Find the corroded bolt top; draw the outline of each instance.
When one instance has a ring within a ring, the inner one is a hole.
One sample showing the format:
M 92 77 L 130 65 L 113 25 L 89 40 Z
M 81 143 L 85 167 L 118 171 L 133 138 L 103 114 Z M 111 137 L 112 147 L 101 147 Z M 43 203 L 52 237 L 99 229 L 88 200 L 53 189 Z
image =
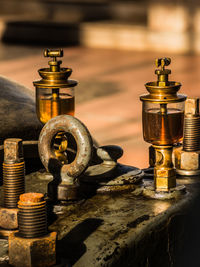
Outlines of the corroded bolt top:
M 185 112 L 186 116 L 188 114 L 195 115 L 199 115 L 199 98 L 187 98 L 186 102 L 185 103 Z
M 44 201 L 44 195 L 41 193 L 23 193 L 25 194 L 21 194 L 19 200 L 20 204 L 26 204 L 39 203 Z
M 9 138 L 4 141 L 4 162 L 7 163 L 17 163 L 23 161 L 23 148 L 22 139 L 14 138 Z

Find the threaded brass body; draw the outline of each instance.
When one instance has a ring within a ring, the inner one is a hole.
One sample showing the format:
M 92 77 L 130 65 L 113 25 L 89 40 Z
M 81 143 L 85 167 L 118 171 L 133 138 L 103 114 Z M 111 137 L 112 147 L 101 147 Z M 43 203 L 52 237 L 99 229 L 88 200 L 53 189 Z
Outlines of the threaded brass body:
M 187 152 L 192 152 L 200 150 L 200 117 L 199 115 L 185 114 L 184 122 L 184 126 L 183 143 L 183 150 Z
M 19 235 L 24 238 L 32 238 L 41 237 L 47 234 L 47 219 L 46 206 L 46 202 L 44 199 L 44 195 L 39 193 L 28 193 L 21 195 L 18 204 L 18 210 L 19 208 L 18 217 L 19 231 Z

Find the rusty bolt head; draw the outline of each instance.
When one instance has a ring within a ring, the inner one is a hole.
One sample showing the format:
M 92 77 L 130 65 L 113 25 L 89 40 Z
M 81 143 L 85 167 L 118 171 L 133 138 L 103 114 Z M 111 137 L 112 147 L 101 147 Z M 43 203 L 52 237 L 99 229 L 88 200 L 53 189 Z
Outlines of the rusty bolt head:
M 185 103 L 185 114 L 198 115 L 199 113 L 199 98 L 188 98 Z
M 22 139 L 14 138 L 9 138 L 4 141 L 4 162 L 9 163 L 17 163 L 23 161 L 23 148 Z
M 52 232 L 47 235 L 43 237 L 27 239 L 19 237 L 17 234 L 11 234 L 9 237 L 9 264 L 10 264 L 17 267 L 27 266 L 25 267 L 53 266 L 56 264 L 56 236 L 57 236 L 56 232 Z

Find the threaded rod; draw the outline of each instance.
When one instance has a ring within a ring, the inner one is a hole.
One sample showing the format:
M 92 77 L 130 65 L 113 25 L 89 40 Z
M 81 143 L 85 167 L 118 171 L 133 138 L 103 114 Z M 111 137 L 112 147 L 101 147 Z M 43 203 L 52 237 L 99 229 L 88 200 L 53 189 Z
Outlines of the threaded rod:
M 183 144 L 183 150 L 189 152 L 196 151 L 200 150 L 200 116 L 198 115 L 194 116 L 189 114 L 186 114 L 184 120 L 184 125 Z
M 41 237 L 47 234 L 47 219 L 46 206 L 46 202 L 44 199 L 44 195 L 39 193 L 25 193 L 27 194 L 22 194 L 18 203 L 18 210 L 19 208 L 18 217 L 19 231 L 19 235 L 24 238 L 32 238 Z
M 9 208 L 17 208 L 17 204 L 19 199 L 20 194 L 23 194 L 25 191 L 25 165 L 23 157 L 23 150 L 22 139 L 11 138 L 4 140 L 4 153 L 3 174 L 3 180 L 4 202 L 4 207 Z

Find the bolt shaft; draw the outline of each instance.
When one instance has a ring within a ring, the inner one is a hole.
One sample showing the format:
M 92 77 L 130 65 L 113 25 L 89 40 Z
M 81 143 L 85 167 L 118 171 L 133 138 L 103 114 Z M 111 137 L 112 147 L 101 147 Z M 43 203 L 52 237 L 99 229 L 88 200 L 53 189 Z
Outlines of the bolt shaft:
M 193 117 L 185 116 L 184 123 L 184 133 L 183 146 L 183 150 L 189 152 L 196 151 L 200 150 L 200 116 L 197 117 Z
M 199 105 L 199 99 L 197 98 L 190 98 L 186 100 L 185 107 L 185 111 L 183 135 L 183 150 L 187 152 L 192 152 L 200 150 L 200 124 Z
M 23 140 L 19 139 L 9 138 L 11 139 L 6 139 L 4 142 L 4 153 L 3 174 L 3 180 L 4 202 L 4 207 L 9 208 L 17 208 L 17 203 L 19 199 L 20 194 L 23 194 L 25 191 L 25 164 L 23 158 L 23 152 L 22 141 Z
M 44 199 L 44 195 L 39 193 L 26 193 L 21 195 L 20 194 L 20 199 L 18 203 L 18 210 L 19 208 L 18 217 L 19 231 L 19 235 L 24 238 L 32 238 L 41 237 L 47 234 L 47 219 L 46 206 L 46 202 Z

